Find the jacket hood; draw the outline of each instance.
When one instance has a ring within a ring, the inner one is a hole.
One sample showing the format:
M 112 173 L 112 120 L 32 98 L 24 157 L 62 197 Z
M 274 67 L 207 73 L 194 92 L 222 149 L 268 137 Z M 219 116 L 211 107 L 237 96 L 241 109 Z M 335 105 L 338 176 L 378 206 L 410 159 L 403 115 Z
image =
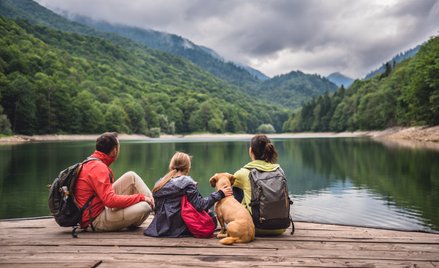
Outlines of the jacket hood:
M 196 185 L 197 183 L 189 176 L 181 176 L 179 177 L 173 178 L 158 191 L 154 193 L 154 197 L 160 198 L 161 197 L 167 196 L 178 195 L 184 193 L 183 189 L 185 189 L 188 185 L 192 184 Z M 160 182 L 163 178 L 161 178 L 156 184 Z
M 279 164 L 275 164 L 271 163 L 261 160 L 254 160 L 254 161 L 247 163 L 244 167 L 244 168 L 251 169 L 255 168 L 258 170 L 266 172 L 269 171 L 273 171 L 279 168 L 280 167 Z
M 115 160 L 115 158 L 108 155 L 102 152 L 96 150 L 91 156 L 92 157 L 100 159 L 100 160 L 108 166 L 110 166 Z

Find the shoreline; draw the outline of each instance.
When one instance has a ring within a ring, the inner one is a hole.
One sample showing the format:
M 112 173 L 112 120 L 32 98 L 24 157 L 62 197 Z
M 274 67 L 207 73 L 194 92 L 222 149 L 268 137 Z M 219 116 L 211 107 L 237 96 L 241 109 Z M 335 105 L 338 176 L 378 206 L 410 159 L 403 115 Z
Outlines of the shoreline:
M 338 138 L 361 137 L 368 137 L 389 144 L 393 143 L 404 146 L 418 146 L 437 147 L 439 150 L 439 125 L 432 127 L 414 127 L 404 128 L 400 127 L 377 131 L 366 131 L 344 132 L 337 133 L 335 132 L 316 132 L 290 133 L 268 134 L 266 135 L 272 139 L 281 138 Z M 156 141 L 167 141 L 200 139 L 208 141 L 211 140 L 234 139 L 249 139 L 255 134 L 235 134 L 227 133 L 223 134 L 203 133 L 198 134 L 178 135 L 170 135 L 166 134 L 162 135 L 158 138 L 152 138 L 144 135 L 136 134 L 119 134 L 119 140 L 125 140 Z M 32 136 L 20 135 L 16 135 L 4 137 L 0 137 L 0 145 L 9 145 L 36 142 L 63 141 L 95 141 L 99 134 L 80 134 L 76 135 L 64 134 L 59 135 L 55 134 L 53 135 L 36 135 Z

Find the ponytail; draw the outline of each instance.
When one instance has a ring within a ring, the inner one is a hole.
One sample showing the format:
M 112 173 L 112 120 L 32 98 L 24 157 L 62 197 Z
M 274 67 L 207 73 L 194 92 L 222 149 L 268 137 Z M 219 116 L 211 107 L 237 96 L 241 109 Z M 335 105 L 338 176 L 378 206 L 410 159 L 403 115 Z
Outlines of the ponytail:
M 267 161 L 265 162 L 276 163 L 278 155 L 273 143 L 269 142 L 270 143 L 266 143 L 264 152 L 263 156 L 263 160 Z
M 278 154 L 275 148 L 273 143 L 271 141 L 266 135 L 260 134 L 255 136 L 251 139 L 251 148 L 256 160 L 263 160 L 270 163 L 276 163 L 278 156 Z
M 157 182 L 152 190 L 153 194 L 154 193 L 158 191 L 165 185 L 174 177 L 178 170 L 174 169 L 170 171 L 163 177 L 163 179 Z

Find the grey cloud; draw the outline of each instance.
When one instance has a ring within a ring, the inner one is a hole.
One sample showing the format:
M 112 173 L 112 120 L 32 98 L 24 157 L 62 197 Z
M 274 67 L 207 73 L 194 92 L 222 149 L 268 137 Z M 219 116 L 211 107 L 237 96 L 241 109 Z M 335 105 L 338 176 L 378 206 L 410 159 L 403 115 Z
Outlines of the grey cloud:
M 407 1 L 401 1 L 401 2 L 395 9 L 392 13 L 395 15 L 401 16 L 410 15 L 416 18 L 428 17 L 432 11 L 433 12 L 435 11 L 434 7 L 439 5 L 439 1 L 435 0 L 410 1 L 405 0 Z
M 185 37 L 198 44 L 210 47 L 226 58 L 244 63 L 259 61 L 261 71 L 270 70 L 269 75 L 285 73 L 299 69 L 308 73 L 323 72 L 327 74 L 336 70 L 358 77 L 362 76 L 372 69 L 377 67 L 395 54 L 413 47 L 439 32 L 439 0 L 398 0 L 394 1 L 374 0 L 224 0 L 168 0 L 154 1 L 132 0 L 128 1 L 114 0 L 37 0 L 50 7 L 56 7 L 76 13 L 112 22 L 169 32 Z

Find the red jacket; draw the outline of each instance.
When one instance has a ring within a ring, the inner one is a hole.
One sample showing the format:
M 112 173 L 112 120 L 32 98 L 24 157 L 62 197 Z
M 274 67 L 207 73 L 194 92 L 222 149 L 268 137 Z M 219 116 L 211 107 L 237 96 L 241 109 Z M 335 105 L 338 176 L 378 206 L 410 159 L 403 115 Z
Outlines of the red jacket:
M 112 171 L 109 167 L 115 159 L 106 154 L 96 150 L 90 157 L 97 158 L 102 161 L 96 160 L 90 161 L 84 164 L 76 183 L 75 193 L 75 197 L 79 207 L 84 206 L 88 199 L 96 192 L 96 195 L 91 202 L 91 207 L 92 218 L 94 219 L 103 211 L 105 207 L 114 208 L 125 208 L 145 200 L 144 194 L 122 195 L 117 195 L 114 191 L 112 185 L 114 179 Z M 81 225 L 82 228 L 86 228 L 89 224 L 89 209 L 85 209 L 82 216 Z

